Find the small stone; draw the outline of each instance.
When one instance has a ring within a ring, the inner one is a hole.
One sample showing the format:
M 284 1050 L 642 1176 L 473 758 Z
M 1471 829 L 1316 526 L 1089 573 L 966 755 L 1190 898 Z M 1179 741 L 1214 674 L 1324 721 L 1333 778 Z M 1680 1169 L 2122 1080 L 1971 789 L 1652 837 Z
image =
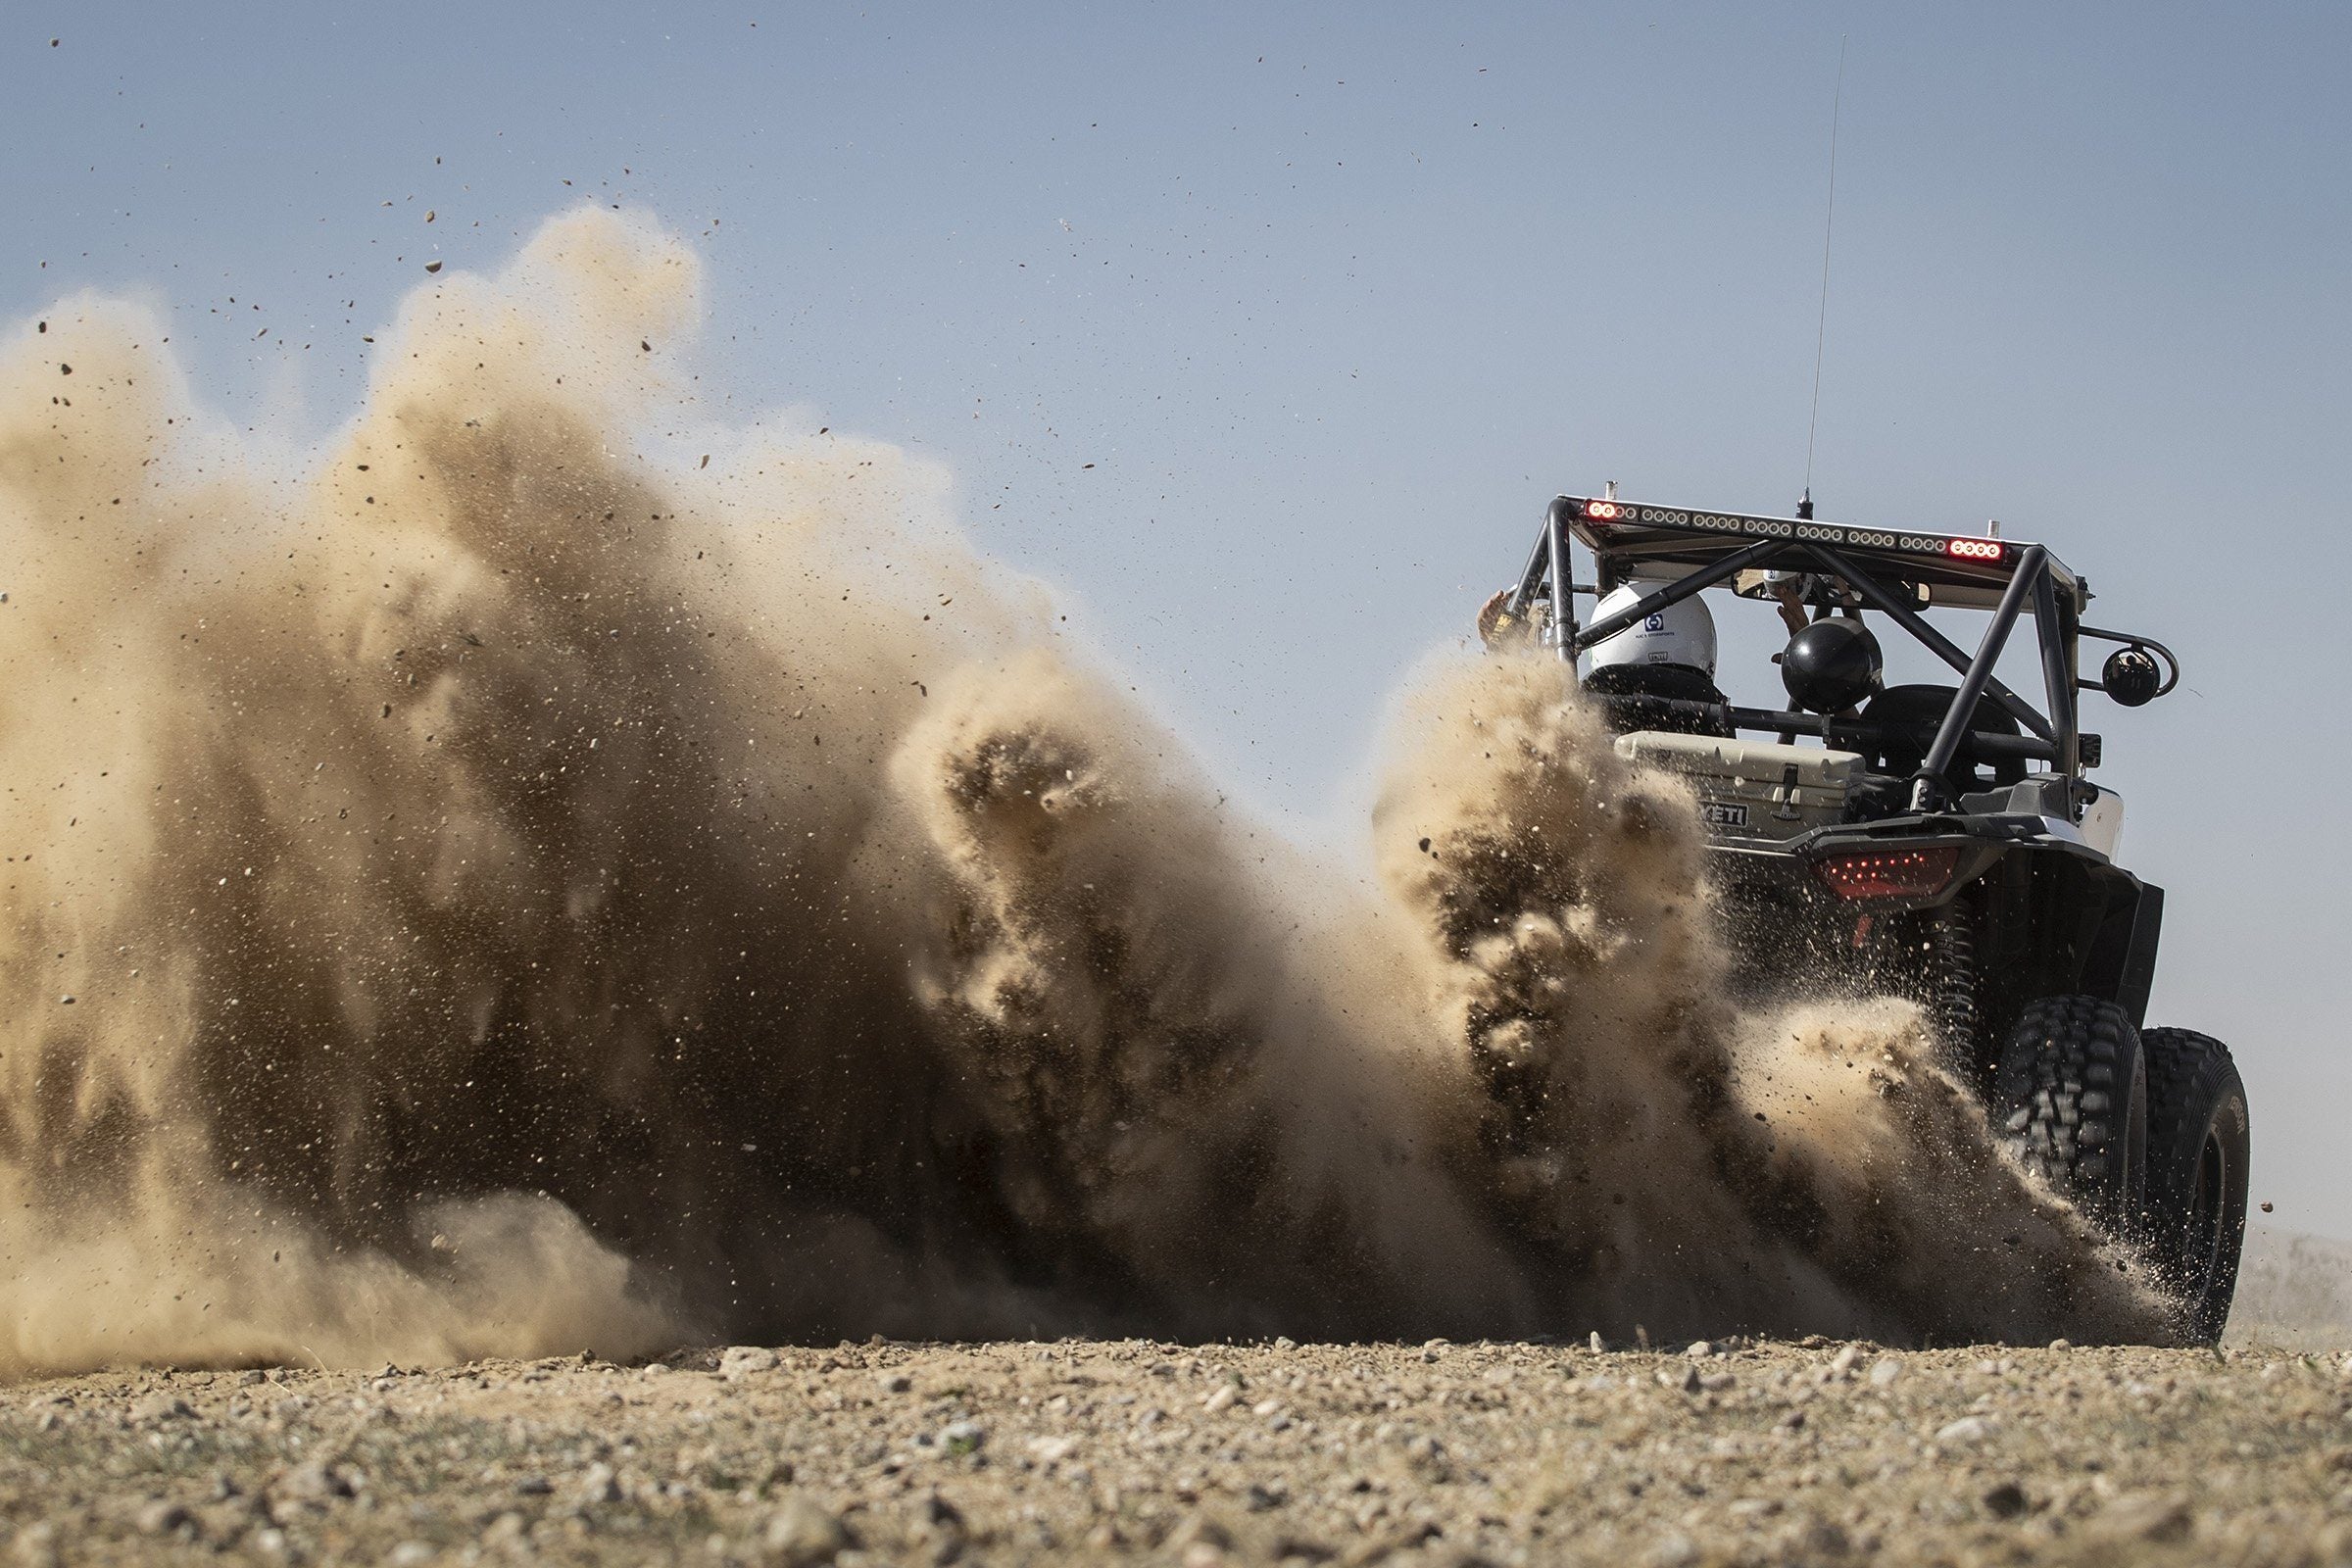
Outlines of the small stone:
M 878 1375 L 877 1382 L 881 1392 L 888 1394 L 900 1394 L 908 1392 L 912 1385 L 911 1377 L 903 1370 L 889 1370 Z
M 1211 1414 L 1219 1413 L 1233 1405 L 1237 1397 L 1235 1386 L 1231 1384 L 1223 1384 L 1202 1400 L 1204 1410 Z
M 1987 1510 L 2000 1519 L 2014 1519 L 2025 1513 L 2028 1507 L 2028 1499 L 2022 1488 L 2014 1482 L 2005 1482 L 1994 1487 L 1984 1494 L 1983 1501 Z
M 1830 1361 L 1828 1370 L 1833 1379 L 1842 1379 L 1849 1375 L 1860 1359 L 1861 1351 L 1859 1346 L 1847 1344 Z
M 2073 1348 L 2070 1341 L 2062 1337 L 2055 1339 L 2049 1343 L 2048 1349 L 2055 1351 L 2065 1351 Z
M 389 1554 L 387 1560 L 397 1568 L 415 1568 L 431 1560 L 435 1554 L 432 1545 L 416 1539 L 398 1544 Z
M 611 1503 L 620 1501 L 622 1494 L 614 1471 L 609 1463 L 597 1462 L 590 1465 L 581 1475 L 578 1491 L 582 1500 L 589 1503 Z
M 14 1543 L 14 1558 L 25 1568 L 53 1568 L 62 1561 L 57 1546 L 57 1528 L 52 1522 L 42 1521 L 28 1525 L 17 1533 Z
M 1888 1356 L 1882 1358 L 1873 1365 L 1867 1378 L 1873 1387 L 1882 1389 L 1889 1387 L 1903 1375 L 1904 1365 L 1899 1357 Z
M 183 1505 L 170 1500 L 159 1500 L 148 1504 L 139 1510 L 135 1523 L 141 1533 L 151 1535 L 169 1534 L 189 1522 L 191 1516 Z
M 438 260 L 426 263 L 424 270 L 429 273 L 437 273 L 442 268 L 442 263 Z
M 941 1446 L 951 1454 L 961 1455 L 975 1452 L 986 1443 L 987 1430 L 980 1422 L 966 1418 L 950 1423 L 940 1431 L 939 1440 Z
M 545 1495 L 551 1494 L 553 1490 L 552 1484 L 544 1476 L 528 1476 L 514 1482 L 514 1491 L 519 1495 Z
M 1591 1331 L 1589 1338 L 1589 1346 L 1591 1350 L 1595 1353 L 1600 1353 L 1605 1349 L 1604 1343 L 1598 1331 Z
M 259 1369 L 248 1369 L 238 1374 L 235 1382 L 238 1387 L 252 1387 L 260 1385 L 268 1381 L 268 1375 Z
M 1703 1359 L 1712 1356 L 1714 1349 L 1712 1345 L 1703 1340 L 1693 1342 L 1686 1348 L 1685 1355 L 1692 1359 Z
M 318 1460 L 298 1466 L 287 1474 L 277 1489 L 289 1497 L 301 1500 L 322 1502 L 353 1495 L 353 1490 L 347 1478 L 330 1465 Z
M 751 1347 L 737 1347 L 726 1349 L 721 1355 L 718 1368 L 720 1375 L 731 1381 L 771 1370 L 778 1365 L 778 1357 L 772 1349 Z
M 1970 1446 L 1983 1442 L 1991 1436 L 1994 1429 L 1992 1423 L 1983 1416 L 1969 1415 L 1955 1420 L 1938 1429 L 1935 1436 L 1937 1444 L 1951 1446 Z
M 1296 1342 L 1285 1336 L 1276 1338 L 1272 1347 L 1276 1351 L 1289 1351 L 1297 1348 Z
M 2108 1506 L 2101 1516 L 2101 1527 L 2109 1534 L 2161 1543 L 2181 1541 L 2189 1535 L 2192 1522 L 2188 1506 L 2180 1497 L 2163 1494 L 2144 1494 L 2119 1498 Z
M 1698 1561 L 1700 1554 L 1698 1546 L 1688 1536 L 1678 1533 L 1670 1533 L 1661 1539 L 1652 1546 L 1645 1559 L 1650 1568 L 1685 1568 Z
M 855 1543 L 840 1520 L 810 1500 L 796 1496 L 788 1499 L 768 1520 L 762 1536 L 770 1560 L 781 1568 L 812 1568 L 831 1563 Z

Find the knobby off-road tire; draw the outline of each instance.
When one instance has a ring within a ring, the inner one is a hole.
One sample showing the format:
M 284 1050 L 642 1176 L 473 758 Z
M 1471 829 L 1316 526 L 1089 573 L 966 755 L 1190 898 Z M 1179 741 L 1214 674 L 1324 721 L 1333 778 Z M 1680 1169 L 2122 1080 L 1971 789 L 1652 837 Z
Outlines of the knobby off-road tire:
M 2025 1009 L 2004 1046 L 1995 1071 L 1994 1094 L 2005 1132 L 2026 1162 L 2112 1235 L 2129 1235 L 2143 1205 L 2148 1129 L 2148 1091 L 2140 1037 L 2126 1013 L 2113 1004 L 2085 996 L 2062 996 L 2035 1001 Z
M 2247 1214 L 2249 1123 L 2245 1090 L 2225 1044 L 2184 1028 L 2155 1028 L 2141 1034 L 2148 1073 L 2148 1167 L 2146 1201 L 2152 1250 L 2170 1287 L 2180 1294 L 2185 1328 L 2199 1344 L 2219 1342 L 2232 1300 Z

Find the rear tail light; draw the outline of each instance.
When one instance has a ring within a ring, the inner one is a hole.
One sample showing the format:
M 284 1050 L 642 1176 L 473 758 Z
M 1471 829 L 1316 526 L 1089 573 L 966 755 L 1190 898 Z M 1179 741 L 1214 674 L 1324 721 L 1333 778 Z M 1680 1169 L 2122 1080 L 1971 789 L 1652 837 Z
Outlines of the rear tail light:
M 1814 874 L 1840 899 L 1848 901 L 1934 896 L 1947 886 L 1956 870 L 1959 854 L 1958 848 L 1943 847 L 1910 850 L 1866 852 L 1829 857 L 1813 862 Z
M 1999 563 L 2004 559 L 2006 546 L 1999 540 L 1972 538 L 1949 538 L 1945 544 L 1945 553 L 1954 559 L 1989 563 Z
M 1586 504 L 1585 513 L 1587 517 L 1593 520 L 1608 521 L 1618 519 L 1622 514 L 1619 504 L 1606 500 L 1593 500 Z

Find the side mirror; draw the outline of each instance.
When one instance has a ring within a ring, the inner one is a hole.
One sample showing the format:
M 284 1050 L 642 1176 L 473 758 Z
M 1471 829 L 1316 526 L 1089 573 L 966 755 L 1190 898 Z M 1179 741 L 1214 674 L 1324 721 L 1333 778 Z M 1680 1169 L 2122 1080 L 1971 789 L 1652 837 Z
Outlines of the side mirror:
M 2120 649 L 2108 657 L 2101 669 L 2101 687 L 2110 698 L 2122 706 L 2134 708 L 2152 701 L 2159 693 L 2162 683 L 2161 673 L 2154 658 L 2143 648 L 2132 646 Z

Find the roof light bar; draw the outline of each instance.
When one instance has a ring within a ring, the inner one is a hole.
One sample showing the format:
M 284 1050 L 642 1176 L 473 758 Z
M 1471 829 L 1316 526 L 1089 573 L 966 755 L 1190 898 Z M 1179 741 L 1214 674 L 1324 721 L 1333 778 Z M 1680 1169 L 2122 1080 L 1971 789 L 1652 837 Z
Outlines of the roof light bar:
M 1808 518 L 1792 518 L 1655 506 L 1604 498 L 1569 498 L 1576 514 L 1587 525 L 1646 528 L 1790 540 L 1794 542 L 1938 557 L 1975 565 L 1999 566 L 2017 560 L 2015 544 L 1995 538 L 1952 536 L 1830 523 Z

